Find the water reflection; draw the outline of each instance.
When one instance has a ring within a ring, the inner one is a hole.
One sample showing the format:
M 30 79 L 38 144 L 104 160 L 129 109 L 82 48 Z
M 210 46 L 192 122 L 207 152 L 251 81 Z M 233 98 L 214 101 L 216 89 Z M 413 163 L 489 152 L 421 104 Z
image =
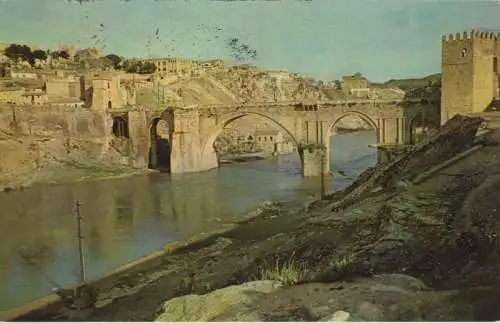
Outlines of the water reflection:
M 76 227 L 74 208 L 76 200 L 82 201 L 83 231 L 88 266 L 87 273 L 89 278 L 104 274 L 126 263 L 152 252 L 170 241 L 184 237 L 206 220 L 216 218 L 224 218 L 250 209 L 265 199 L 292 200 L 319 193 L 319 179 L 304 180 L 300 174 L 300 163 L 295 153 L 277 159 L 229 165 L 208 172 L 181 175 L 157 174 L 120 179 L 64 185 L 40 186 L 21 192 L 12 192 L 0 195 L 0 310 L 12 308 L 30 300 L 50 293 L 53 279 L 58 285 L 69 286 L 76 282 L 78 270 Z M 363 169 L 374 164 L 376 160 L 376 152 L 367 148 L 368 143 L 373 143 L 374 133 L 367 132 L 334 137 L 334 150 L 332 154 L 332 170 L 344 170 L 348 176 L 327 179 L 330 190 L 348 185 Z M 20 251 L 31 256 L 36 268 L 27 264 L 19 255 Z

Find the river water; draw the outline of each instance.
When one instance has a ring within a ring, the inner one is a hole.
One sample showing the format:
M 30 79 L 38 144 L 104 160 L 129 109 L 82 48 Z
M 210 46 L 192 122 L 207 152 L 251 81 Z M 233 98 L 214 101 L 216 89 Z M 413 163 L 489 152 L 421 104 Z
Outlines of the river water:
M 51 293 L 54 283 L 67 287 L 77 283 L 78 267 L 76 228 L 74 209 L 76 200 L 82 201 L 81 213 L 84 217 L 83 231 L 87 262 L 87 278 L 91 279 L 104 274 L 159 249 L 169 242 L 187 236 L 208 220 L 216 218 L 223 219 L 252 209 L 265 200 L 296 200 L 319 194 L 320 184 L 318 179 L 305 179 L 301 177 L 298 155 L 292 154 L 273 159 L 226 165 L 207 172 L 182 175 L 171 175 L 162 173 L 118 179 L 58 185 L 40 185 L 27 190 L 0 194 L 0 312 Z M 377 158 L 376 150 L 367 146 L 376 142 L 374 132 L 358 132 L 332 137 L 331 169 L 345 171 L 346 177 L 327 178 L 327 192 L 347 186 L 366 168 L 375 165 Z M 31 266 L 19 253 L 28 256 Z

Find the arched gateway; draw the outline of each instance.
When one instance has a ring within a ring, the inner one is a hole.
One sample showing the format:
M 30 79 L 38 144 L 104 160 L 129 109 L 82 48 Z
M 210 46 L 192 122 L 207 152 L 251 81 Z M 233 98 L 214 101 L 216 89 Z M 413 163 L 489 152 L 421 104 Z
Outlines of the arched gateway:
M 172 173 L 198 172 L 218 167 L 218 160 L 213 145 L 217 137 L 227 125 L 236 120 L 250 115 L 259 117 L 273 124 L 296 145 L 302 161 L 303 171 L 305 176 L 319 175 L 321 171 L 327 172 L 329 167 L 321 167 L 321 161 L 328 165 L 330 153 L 329 139 L 336 124 L 342 119 L 350 115 L 357 115 L 376 131 L 378 145 L 409 145 L 411 138 L 410 120 L 425 107 L 421 104 L 401 104 L 401 101 L 381 102 L 371 100 L 363 101 L 358 100 L 354 102 L 318 103 L 314 104 L 292 103 L 270 103 L 223 106 L 199 106 L 188 108 L 171 109 L 166 112 L 162 113 L 162 118 L 167 118 L 170 135 L 170 169 Z M 317 159 L 313 149 L 325 148 L 327 158 Z

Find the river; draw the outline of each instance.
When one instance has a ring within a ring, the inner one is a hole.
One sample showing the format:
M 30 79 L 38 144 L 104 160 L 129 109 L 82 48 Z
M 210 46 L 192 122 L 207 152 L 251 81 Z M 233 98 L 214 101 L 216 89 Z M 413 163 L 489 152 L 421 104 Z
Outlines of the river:
M 208 220 L 217 218 L 222 219 L 250 210 L 266 199 L 283 201 L 302 199 L 309 195 L 318 195 L 320 183 L 318 179 L 304 179 L 300 173 L 300 164 L 297 153 L 272 159 L 225 165 L 213 170 L 195 174 L 173 175 L 161 173 L 117 179 L 59 185 L 39 185 L 24 191 L 15 191 L 0 194 L 0 311 L 8 310 L 31 300 L 48 295 L 54 286 L 51 281 L 63 286 L 70 286 L 76 283 L 78 275 L 78 264 L 75 215 L 74 210 L 76 200 L 82 201 L 81 213 L 84 217 L 83 230 L 87 264 L 87 274 L 89 279 L 102 275 L 161 248 L 167 243 L 187 236 Z M 348 186 L 365 168 L 376 164 L 376 150 L 367 146 L 376 142 L 375 133 L 366 131 L 333 136 L 332 143 L 331 169 L 345 171 L 346 177 L 327 178 L 327 192 Z M 35 266 L 28 264 L 18 253 L 27 254 Z

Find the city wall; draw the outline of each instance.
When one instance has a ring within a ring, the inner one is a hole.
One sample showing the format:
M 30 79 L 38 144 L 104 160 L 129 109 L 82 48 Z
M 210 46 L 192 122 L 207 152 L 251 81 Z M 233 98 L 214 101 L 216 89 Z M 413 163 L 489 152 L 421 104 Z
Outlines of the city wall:
M 38 106 L 1 105 L 0 110 L 0 186 L 21 185 L 28 184 L 32 181 L 36 181 L 38 171 L 54 169 L 66 165 L 104 167 L 129 166 L 140 168 L 144 167 L 144 158 L 139 157 L 143 152 L 138 153 L 137 141 L 135 147 L 131 140 L 121 140 L 112 136 L 112 129 L 113 119 L 106 113 L 74 108 Z

